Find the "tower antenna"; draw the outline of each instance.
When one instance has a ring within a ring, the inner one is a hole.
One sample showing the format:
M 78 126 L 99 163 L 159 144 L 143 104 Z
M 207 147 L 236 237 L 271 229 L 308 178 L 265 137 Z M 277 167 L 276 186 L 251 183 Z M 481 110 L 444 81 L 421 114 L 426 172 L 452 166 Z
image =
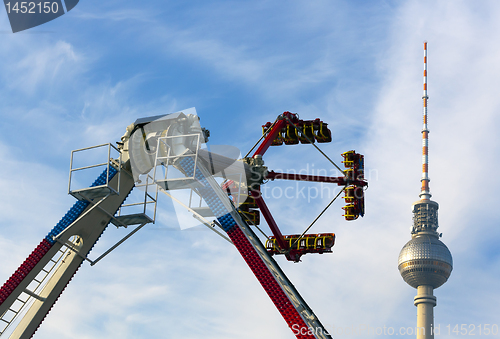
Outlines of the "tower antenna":
M 424 41 L 424 60 L 423 83 L 423 118 L 422 141 L 422 176 L 421 181 L 422 185 L 421 189 L 420 198 L 423 200 L 429 200 L 431 196 L 429 188 L 428 164 L 428 135 L 429 131 L 427 125 L 427 103 L 429 98 L 427 94 L 427 43 L 428 42 Z

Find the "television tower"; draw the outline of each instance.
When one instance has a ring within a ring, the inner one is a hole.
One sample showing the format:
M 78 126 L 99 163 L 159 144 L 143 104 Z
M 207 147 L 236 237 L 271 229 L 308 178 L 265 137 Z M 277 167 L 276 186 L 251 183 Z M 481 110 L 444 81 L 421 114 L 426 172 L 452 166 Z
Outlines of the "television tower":
M 411 233 L 412 239 L 406 243 L 399 254 L 398 269 L 405 282 L 417 289 L 417 295 L 414 299 L 414 303 L 417 308 L 417 339 L 434 339 L 433 308 L 436 304 L 436 298 L 433 294 L 433 290 L 444 284 L 448 279 L 451 273 L 453 264 L 451 253 L 445 244 L 439 240 L 442 234 L 437 233 L 438 223 L 438 203 L 430 200 L 431 196 L 429 187 L 428 164 L 428 150 L 427 103 L 428 99 L 427 90 L 427 42 L 424 43 L 423 104 L 423 127 L 422 131 L 423 143 L 422 171 L 420 200 L 414 203 L 412 207 L 413 217 L 413 225 Z

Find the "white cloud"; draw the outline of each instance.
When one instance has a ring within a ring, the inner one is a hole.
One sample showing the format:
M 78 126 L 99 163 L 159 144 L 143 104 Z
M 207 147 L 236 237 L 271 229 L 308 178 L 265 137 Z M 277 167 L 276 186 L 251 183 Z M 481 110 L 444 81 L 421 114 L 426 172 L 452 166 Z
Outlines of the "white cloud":
M 146 10 L 137 8 L 132 8 L 113 10 L 102 10 L 91 11 L 94 9 L 86 8 L 84 10 L 80 10 L 82 6 L 78 7 L 79 11 L 72 12 L 78 18 L 86 20 L 100 20 L 108 22 L 111 21 L 126 21 L 147 23 L 151 23 L 153 18 L 152 13 Z
M 61 82 L 68 81 L 74 76 L 83 60 L 83 56 L 76 54 L 72 45 L 64 41 L 58 41 L 54 44 L 49 46 L 45 45 L 40 46 L 36 43 L 34 38 L 30 37 L 31 42 L 39 46 L 33 50 L 32 44 L 24 46 L 26 55 L 20 56 L 20 54 L 16 53 L 21 58 L 18 60 L 12 60 L 12 55 L 4 55 L 10 61 L 8 67 L 4 66 L 4 75 L 8 88 L 15 89 L 27 94 L 32 94 L 41 87 L 47 89 L 47 87 L 59 86 Z

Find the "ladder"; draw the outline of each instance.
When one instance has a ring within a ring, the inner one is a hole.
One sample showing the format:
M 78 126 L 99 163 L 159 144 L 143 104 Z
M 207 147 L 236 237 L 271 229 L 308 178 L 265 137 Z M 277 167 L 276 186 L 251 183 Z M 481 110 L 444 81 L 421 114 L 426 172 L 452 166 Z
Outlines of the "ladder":
M 14 303 L 4 312 L 0 318 L 0 336 L 5 333 L 23 311 L 27 309 L 26 305 L 30 305 L 34 299 L 42 300 L 44 299 L 37 294 L 42 289 L 42 285 L 50 274 L 54 272 L 54 270 L 68 252 L 69 248 L 61 247 L 53 257 L 49 261 L 32 282 L 16 299 Z

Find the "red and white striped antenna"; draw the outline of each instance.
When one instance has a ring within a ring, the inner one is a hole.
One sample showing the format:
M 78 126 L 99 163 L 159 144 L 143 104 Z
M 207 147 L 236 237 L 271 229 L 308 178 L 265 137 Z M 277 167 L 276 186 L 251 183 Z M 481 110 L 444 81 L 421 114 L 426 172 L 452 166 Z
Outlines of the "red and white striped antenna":
M 428 42 L 424 41 L 424 61 L 423 84 L 423 118 L 422 141 L 422 176 L 421 181 L 422 185 L 421 189 L 420 198 L 423 200 L 429 200 L 431 196 L 429 188 L 428 164 L 428 135 L 429 131 L 427 125 L 427 102 L 429 98 L 427 94 L 427 43 Z

